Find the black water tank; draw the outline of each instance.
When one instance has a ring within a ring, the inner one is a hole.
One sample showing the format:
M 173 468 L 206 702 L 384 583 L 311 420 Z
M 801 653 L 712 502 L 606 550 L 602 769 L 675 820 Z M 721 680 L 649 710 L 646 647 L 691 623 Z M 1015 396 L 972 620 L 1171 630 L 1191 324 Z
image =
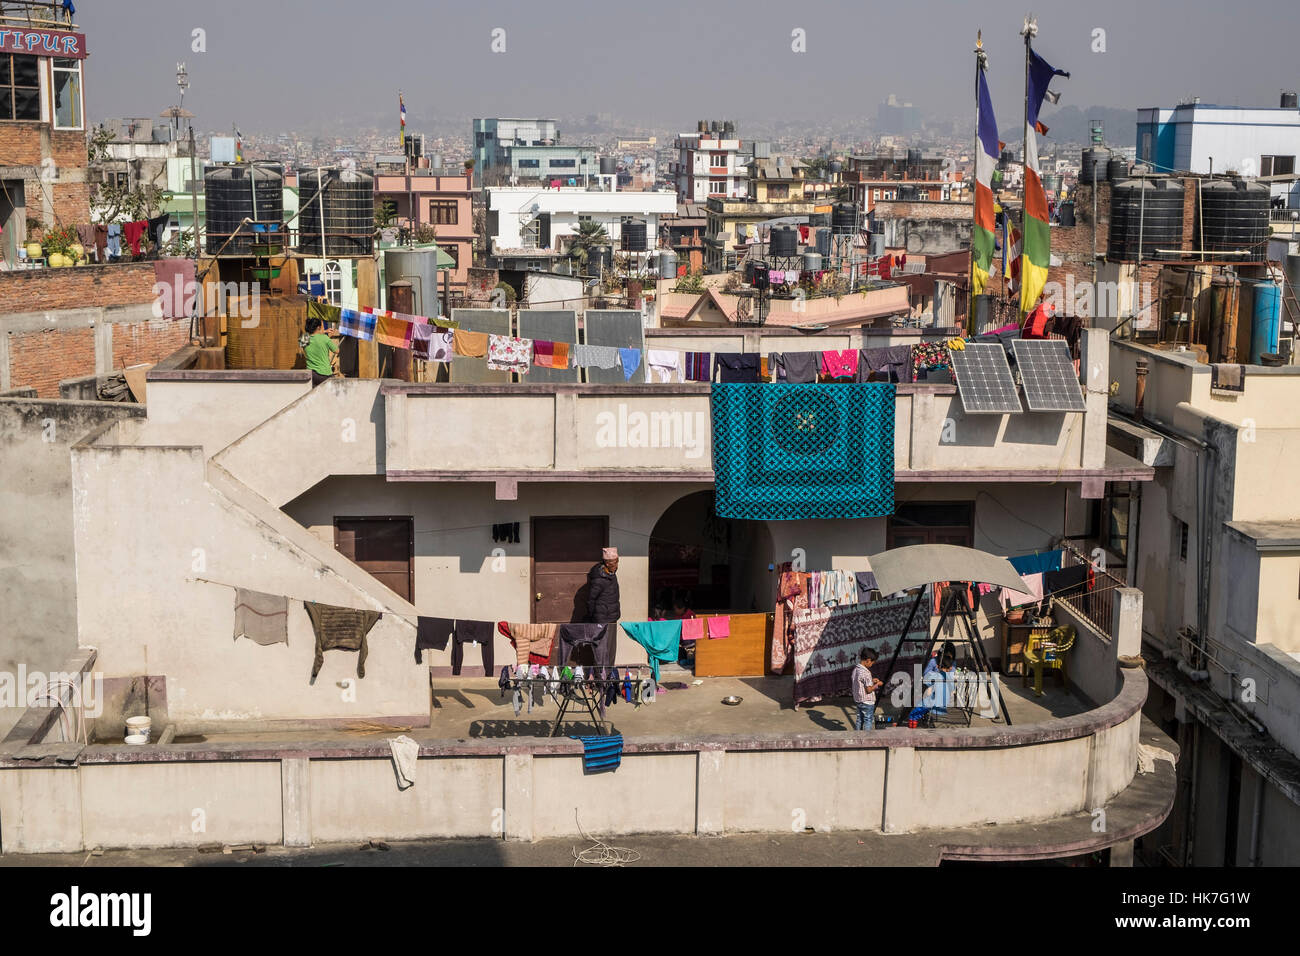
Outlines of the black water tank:
M 856 232 L 858 227 L 858 210 L 856 205 L 852 203 L 836 203 L 832 210 L 832 227 L 835 232 L 840 233 Z
M 909 148 L 907 151 L 907 164 L 912 166 L 919 165 L 922 161 L 922 150 L 914 148 Z
M 831 225 L 831 214 L 828 212 L 814 213 L 809 214 L 808 221 L 809 228 L 828 227 Z
M 323 257 L 367 257 L 373 254 L 374 218 L 374 185 L 372 172 L 354 169 L 304 167 L 297 170 L 299 187 L 298 250 L 305 255 Z
M 1294 91 L 1284 91 L 1281 95 L 1280 104 L 1280 108 L 1296 110 L 1298 105 L 1297 93 Z
M 1112 182 L 1117 182 L 1128 178 L 1129 174 L 1129 164 L 1127 159 L 1121 154 L 1112 154 L 1107 164 L 1107 178 Z
M 624 250 L 631 252 L 641 252 L 647 249 L 647 227 L 645 221 L 637 220 L 629 220 L 623 224 L 622 231 Z
M 283 233 L 283 167 L 275 162 L 204 167 L 206 250 L 209 254 L 228 256 L 251 256 L 255 240 L 253 226 L 240 224 L 246 219 Z M 373 205 L 370 219 L 373 225 Z
M 588 254 L 588 271 L 593 274 L 598 273 L 603 265 L 605 271 L 611 271 L 613 267 L 613 250 L 611 246 L 604 245 L 596 247 L 592 247 Z
M 1075 210 L 1073 202 L 1068 201 L 1060 204 L 1058 222 L 1061 227 L 1069 228 L 1075 226 Z
M 899 189 L 899 199 L 905 201 L 915 201 L 918 197 L 917 187 L 913 185 L 901 185 Z
M 600 175 L 613 175 L 617 173 L 617 159 L 614 157 L 601 156 L 599 162 Z
M 1207 251 L 1228 252 L 1249 249 L 1257 253 L 1250 258 L 1262 259 L 1269 233 L 1270 189 L 1266 184 L 1236 179 L 1205 181 L 1201 187 L 1201 208 L 1197 224 L 1200 237 L 1200 248 Z
M 1182 237 L 1184 191 L 1181 181 L 1163 177 L 1145 177 L 1122 180 L 1113 184 L 1111 201 L 1108 258 L 1113 261 L 1135 261 L 1139 258 L 1139 241 L 1142 259 L 1177 258 L 1183 246 Z M 1160 254 L 1155 250 L 1167 250 Z
M 1081 156 L 1081 165 L 1078 180 L 1078 185 L 1093 185 L 1094 179 L 1099 184 L 1108 181 L 1108 163 L 1111 158 L 1110 150 L 1100 147 L 1090 147 L 1083 150 Z
M 770 234 L 770 254 L 774 257 L 792 257 L 798 254 L 798 230 L 790 226 L 778 226 L 772 228 Z

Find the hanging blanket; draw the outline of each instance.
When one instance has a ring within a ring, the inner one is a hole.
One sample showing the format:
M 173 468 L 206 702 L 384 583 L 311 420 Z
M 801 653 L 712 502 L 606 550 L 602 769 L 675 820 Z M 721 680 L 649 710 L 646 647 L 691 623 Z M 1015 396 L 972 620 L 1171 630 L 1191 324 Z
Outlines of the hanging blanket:
M 870 646 L 877 654 L 877 678 L 889 680 L 883 669 L 892 656 L 915 599 L 913 595 L 844 607 L 811 609 L 794 612 L 794 694 L 796 702 L 851 693 L 851 669 L 858 663 L 861 650 Z M 920 664 L 928 635 L 929 619 L 928 609 L 923 601 L 906 639 L 919 642 L 906 644 L 898 659 L 897 669 L 908 672 L 913 664 Z
M 718 384 L 712 385 L 712 452 L 716 494 L 715 513 L 720 517 L 754 520 L 788 520 L 808 518 L 860 518 L 892 515 L 894 508 L 895 386 L 883 383 L 845 384 L 830 388 L 812 384 Z

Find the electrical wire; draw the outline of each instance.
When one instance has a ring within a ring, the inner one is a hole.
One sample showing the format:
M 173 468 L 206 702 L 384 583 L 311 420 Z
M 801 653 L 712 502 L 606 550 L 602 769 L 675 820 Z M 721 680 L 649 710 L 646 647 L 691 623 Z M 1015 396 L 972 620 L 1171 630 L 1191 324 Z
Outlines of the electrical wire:
M 598 866 L 623 866 L 640 861 L 642 857 L 640 852 L 627 848 L 612 846 L 590 836 L 583 830 L 575 807 L 575 821 L 579 831 L 585 840 L 590 841 L 593 845 L 580 852 L 575 845 L 572 849 L 574 868 L 580 863 Z

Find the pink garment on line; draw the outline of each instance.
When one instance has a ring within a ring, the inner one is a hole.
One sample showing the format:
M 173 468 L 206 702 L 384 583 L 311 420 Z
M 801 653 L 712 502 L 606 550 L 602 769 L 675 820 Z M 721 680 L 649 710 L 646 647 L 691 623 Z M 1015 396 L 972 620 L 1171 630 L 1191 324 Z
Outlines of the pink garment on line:
M 820 372 L 834 378 L 845 377 L 856 377 L 859 354 L 857 349 L 839 351 L 831 350 L 821 351 Z
M 700 639 L 704 637 L 704 619 L 700 618 L 682 619 L 681 641 L 692 641 Z
M 708 624 L 708 637 L 711 639 L 717 639 L 728 638 L 730 633 L 729 628 L 730 620 L 728 616 L 717 616 L 707 618 Z

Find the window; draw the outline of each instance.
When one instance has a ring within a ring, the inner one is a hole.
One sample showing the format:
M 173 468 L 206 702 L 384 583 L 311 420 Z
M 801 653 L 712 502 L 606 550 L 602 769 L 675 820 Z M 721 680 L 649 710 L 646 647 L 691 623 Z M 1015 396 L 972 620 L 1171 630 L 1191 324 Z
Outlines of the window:
M 1181 520 L 1175 519 L 1179 537 L 1179 555 L 1180 561 L 1186 561 L 1188 554 L 1189 526 Z
M 1152 135 L 1149 131 L 1142 134 L 1141 147 L 1141 158 L 1145 161 L 1149 162 L 1153 159 L 1152 154 Z
M 340 264 L 336 261 L 329 261 L 325 263 L 324 276 L 324 284 L 326 297 L 330 304 L 337 306 L 341 304 L 342 281 L 342 272 Z
M 38 58 L 32 56 L 14 55 L 0 55 L 0 120 L 41 120 Z
M 1292 175 L 1295 170 L 1295 156 L 1286 156 L 1269 155 L 1261 157 L 1260 176 L 1269 176 Z
M 785 199 L 789 198 L 789 184 L 769 184 L 767 192 L 770 199 Z
M 967 547 L 973 547 L 973 504 L 966 502 L 947 503 L 902 503 L 897 506 L 895 513 L 889 520 L 887 536 L 887 547 L 891 549 L 920 544 L 949 544 Z
M 539 168 L 539 160 L 535 159 L 520 159 L 518 164 L 520 168 L 532 168 L 534 169 Z
M 551 169 L 562 168 L 576 168 L 577 162 L 573 159 L 552 159 L 548 162 Z
M 436 225 L 458 225 L 458 203 L 454 200 L 430 200 L 429 211 L 430 222 Z
M 578 223 L 588 223 L 593 221 L 591 215 L 587 214 L 580 214 L 578 217 Z
M 448 245 L 440 245 L 439 250 L 451 258 L 453 262 L 453 267 L 458 267 L 459 261 L 460 246 L 457 244 L 452 244 Z
M 56 129 L 83 129 L 82 90 L 82 78 L 81 61 L 74 59 L 53 59 L 54 125 Z

